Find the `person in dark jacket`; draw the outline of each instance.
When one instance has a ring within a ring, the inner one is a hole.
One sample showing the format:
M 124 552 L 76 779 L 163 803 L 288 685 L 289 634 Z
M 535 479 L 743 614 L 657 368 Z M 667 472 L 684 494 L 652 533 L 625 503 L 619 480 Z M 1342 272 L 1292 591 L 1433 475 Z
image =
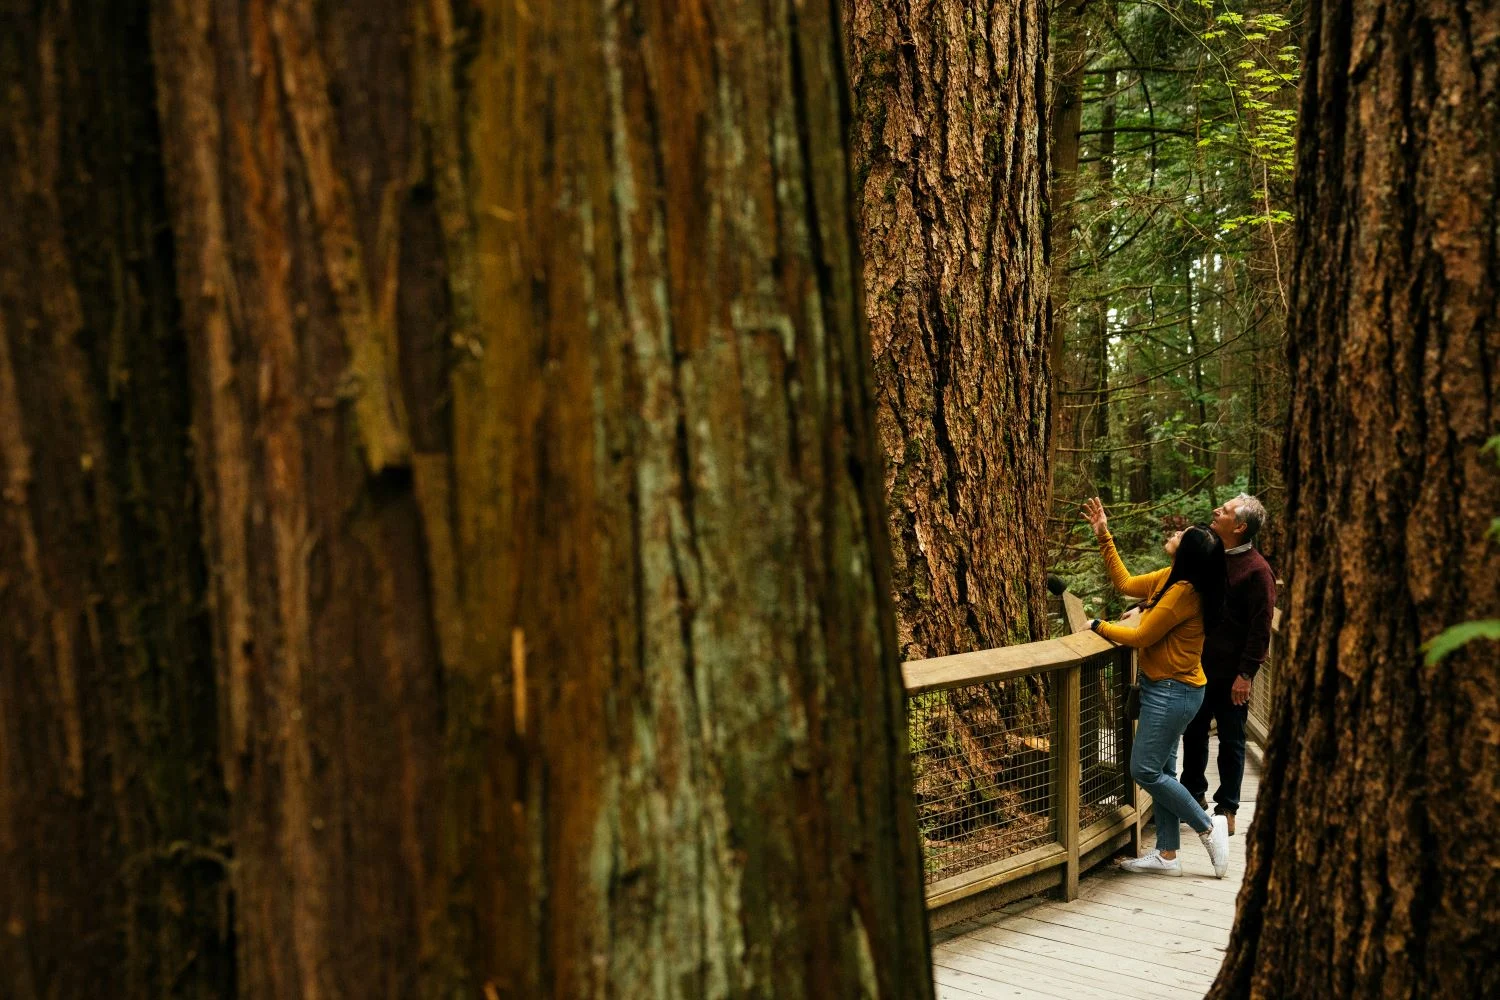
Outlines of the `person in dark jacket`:
M 1252 544 L 1266 517 L 1265 507 L 1256 499 L 1242 493 L 1215 510 L 1211 526 L 1224 542 L 1228 584 L 1224 616 L 1206 635 L 1201 659 L 1207 682 L 1202 708 L 1184 733 L 1182 785 L 1206 808 L 1210 724 L 1217 721 L 1219 742 L 1218 766 L 1220 785 L 1214 795 L 1215 813 L 1226 817 L 1230 834 L 1234 832 L 1244 772 L 1246 722 L 1253 681 L 1269 650 L 1276 595 L 1275 577 L 1268 563 Z

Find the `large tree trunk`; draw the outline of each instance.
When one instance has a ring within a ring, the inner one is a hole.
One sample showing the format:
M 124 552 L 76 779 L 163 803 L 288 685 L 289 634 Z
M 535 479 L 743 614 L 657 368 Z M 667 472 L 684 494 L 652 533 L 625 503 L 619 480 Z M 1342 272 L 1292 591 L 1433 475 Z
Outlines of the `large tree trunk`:
M 855 144 L 865 263 L 864 284 L 875 362 L 877 421 L 890 465 L 887 475 L 899 635 L 904 656 L 915 658 L 1025 641 L 1045 634 L 1045 519 L 1048 496 L 1049 348 L 1047 232 L 1043 201 L 1048 179 L 1045 8 L 1038 0 L 895 2 L 844 0 L 855 102 Z
M 187 377 L 157 144 L 145 3 L 53 4 L 5 2 L 0 20 L 0 210 L 7 232 L 0 244 L 0 716 L 0 991 L 9 1000 L 98 996 L 217 998 L 233 994 L 225 795 L 217 750 L 218 719 L 208 616 L 202 602 L 206 574 L 189 451 Z
M 849 108 L 835 11 L 828 5 L 561 1 L 481 11 L 440 2 L 219 4 L 165 0 L 151 5 L 154 80 L 138 3 L 131 31 L 97 32 L 91 49 L 47 47 L 62 29 L 27 10 L 26 60 L 2 64 L 29 117 L 7 116 L 0 204 L 25 219 L 34 261 L 7 249 L 0 348 L 0 436 L 9 487 L 0 532 L 7 610 L 0 695 L 0 849 L 20 889 L 0 933 L 0 974 L 24 996 L 76 995 L 51 978 L 70 948 L 88 956 L 77 981 L 114 986 L 127 949 L 166 970 L 117 995 L 219 994 L 259 998 L 931 995 L 869 369 L 844 137 Z M 86 183 L 59 138 L 88 117 L 126 132 Z M 101 939 L 125 906 L 147 907 L 146 942 Z M 47 89 L 58 67 L 75 67 L 99 92 Z M 152 738 L 122 732 L 123 758 L 94 743 L 130 723 Z M 132 672 L 159 677 L 160 689 L 123 690 Z M 147 137 L 159 107 L 162 154 Z
M 1494 643 L 1475 643 L 1431 667 L 1423 667 L 1419 644 L 1454 622 L 1500 614 L 1500 577 L 1485 529 L 1500 510 L 1500 475 L 1480 447 L 1500 426 L 1500 319 L 1494 275 L 1500 264 L 1493 209 L 1500 187 L 1500 7 L 1490 4 L 1325 1 L 1311 9 L 1298 178 L 1298 232 L 1290 334 L 1292 409 L 1287 451 L 1290 607 L 1289 646 L 1235 933 L 1213 997 L 1472 997 L 1500 995 L 1500 876 L 1494 860 L 1494 831 L 1500 823 L 1499 657 Z

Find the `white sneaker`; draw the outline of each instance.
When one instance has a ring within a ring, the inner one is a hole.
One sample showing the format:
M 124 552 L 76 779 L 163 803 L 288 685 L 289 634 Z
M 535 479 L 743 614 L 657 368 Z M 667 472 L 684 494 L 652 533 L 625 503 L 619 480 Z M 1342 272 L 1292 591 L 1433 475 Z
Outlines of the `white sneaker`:
M 1136 873 L 1154 874 L 1172 876 L 1182 876 L 1182 868 L 1180 860 L 1175 858 L 1169 860 L 1162 857 L 1159 850 L 1153 849 L 1141 857 L 1123 861 L 1120 866 L 1123 870 Z
M 1216 878 L 1225 878 L 1229 867 L 1229 835 L 1226 817 L 1222 815 L 1211 816 L 1212 826 L 1210 831 L 1199 834 L 1211 861 Z

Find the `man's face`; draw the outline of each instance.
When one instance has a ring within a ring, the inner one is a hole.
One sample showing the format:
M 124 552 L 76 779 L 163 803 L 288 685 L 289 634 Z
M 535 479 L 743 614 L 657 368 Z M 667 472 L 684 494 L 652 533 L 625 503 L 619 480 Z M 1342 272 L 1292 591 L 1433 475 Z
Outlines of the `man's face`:
M 1213 514 L 1212 527 L 1224 542 L 1227 547 L 1234 547 L 1242 542 L 1247 526 L 1238 522 L 1237 511 L 1238 501 L 1231 500 L 1214 510 Z

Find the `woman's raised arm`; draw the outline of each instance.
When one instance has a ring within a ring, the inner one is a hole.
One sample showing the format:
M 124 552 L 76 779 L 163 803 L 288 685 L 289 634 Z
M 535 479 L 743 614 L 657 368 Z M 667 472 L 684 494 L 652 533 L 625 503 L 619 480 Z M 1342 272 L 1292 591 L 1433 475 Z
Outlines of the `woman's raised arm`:
M 1142 599 L 1150 597 L 1158 574 L 1131 576 L 1120 558 L 1108 529 L 1106 516 L 1101 499 L 1095 496 L 1083 504 L 1083 512 L 1085 519 L 1091 526 L 1099 543 L 1106 571 L 1112 586 L 1123 595 Z

